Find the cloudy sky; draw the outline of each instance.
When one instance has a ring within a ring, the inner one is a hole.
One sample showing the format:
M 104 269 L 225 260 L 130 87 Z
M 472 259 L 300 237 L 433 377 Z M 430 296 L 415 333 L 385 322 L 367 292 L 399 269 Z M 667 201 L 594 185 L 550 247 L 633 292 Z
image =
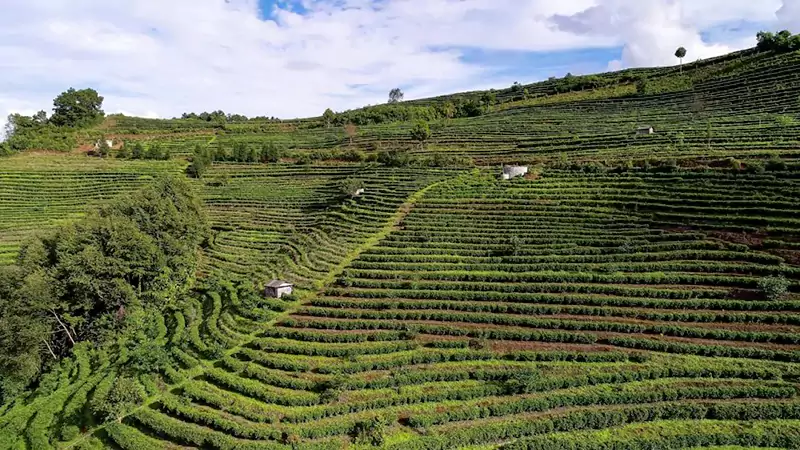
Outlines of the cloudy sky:
M 93 87 L 106 97 L 105 111 L 147 116 L 172 117 L 187 111 L 215 110 L 287 118 L 320 114 L 327 106 L 337 110 L 384 102 L 391 87 L 402 87 L 408 99 L 465 90 L 507 86 L 516 81 L 526 83 L 568 73 L 583 74 L 625 67 L 675 64 L 674 50 L 681 45 L 688 49 L 688 61 L 754 45 L 757 30 L 789 28 L 800 32 L 800 0 L 85 0 L 2 0 L 0 19 L 0 117 L 12 112 L 32 113 L 40 109 L 51 110 L 53 97 L 69 87 Z

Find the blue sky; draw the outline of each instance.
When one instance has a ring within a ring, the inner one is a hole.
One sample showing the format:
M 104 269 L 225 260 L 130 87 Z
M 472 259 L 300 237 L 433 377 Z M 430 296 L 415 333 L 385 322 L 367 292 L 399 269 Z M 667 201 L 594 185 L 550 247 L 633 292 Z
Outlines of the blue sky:
M 800 0 L 416 0 L 112 0 L 5 0 L 0 18 L 0 118 L 12 112 L 31 114 L 41 109 L 50 111 L 53 97 L 69 87 L 95 87 L 106 97 L 105 111 L 153 117 L 173 117 L 187 111 L 215 110 L 286 118 L 318 115 L 327 107 L 339 110 L 385 102 L 390 88 L 403 87 L 407 100 L 461 91 L 505 87 L 516 81 L 526 83 L 566 74 L 585 74 L 620 68 L 677 64 L 673 50 L 684 45 L 690 60 L 717 55 L 754 45 L 756 30 L 788 28 L 800 31 Z

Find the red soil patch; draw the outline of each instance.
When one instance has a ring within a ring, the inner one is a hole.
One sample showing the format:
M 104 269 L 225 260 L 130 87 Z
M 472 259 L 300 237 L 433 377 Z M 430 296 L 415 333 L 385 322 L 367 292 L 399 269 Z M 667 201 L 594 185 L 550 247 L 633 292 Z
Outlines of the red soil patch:
M 789 264 L 796 265 L 800 265 L 800 250 L 792 250 L 774 249 L 770 249 L 769 252 L 778 256 L 782 258 Z
M 66 153 L 59 151 L 55 150 L 37 149 L 30 149 L 32 150 L 27 150 L 23 153 L 28 156 L 46 156 L 59 155 L 63 155 Z
M 753 233 L 724 231 L 709 231 L 708 235 L 717 239 L 733 243 L 746 245 L 752 248 L 761 248 L 764 240 L 767 236 L 767 234 L 763 232 Z

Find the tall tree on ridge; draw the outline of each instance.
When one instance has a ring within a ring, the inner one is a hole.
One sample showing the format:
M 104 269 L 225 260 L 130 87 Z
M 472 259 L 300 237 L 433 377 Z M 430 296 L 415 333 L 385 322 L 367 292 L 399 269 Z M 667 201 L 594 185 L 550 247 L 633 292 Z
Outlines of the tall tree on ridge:
M 680 61 L 680 66 L 681 64 L 680 70 L 682 73 L 682 59 L 686 56 L 687 52 L 685 48 L 681 46 L 676 50 L 675 55 Z

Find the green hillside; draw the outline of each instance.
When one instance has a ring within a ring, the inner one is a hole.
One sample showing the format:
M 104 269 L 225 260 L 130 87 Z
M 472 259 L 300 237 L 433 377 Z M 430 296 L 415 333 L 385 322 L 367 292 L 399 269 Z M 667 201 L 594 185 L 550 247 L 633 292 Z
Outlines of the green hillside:
M 96 217 L 95 208 L 132 197 L 165 174 L 185 178 L 203 205 L 210 231 L 197 250 L 193 287 L 160 304 L 131 289 L 131 302 L 106 317 L 137 317 L 135 339 L 120 330 L 110 342 L 93 335 L 66 347 L 56 363 L 41 343 L 43 375 L 0 407 L 0 449 L 482 449 L 793 449 L 800 444 L 800 53 L 752 50 L 676 67 L 640 69 L 405 102 L 299 120 L 161 120 L 112 116 L 99 125 L 66 134 L 75 142 L 73 151 L 25 151 L 0 159 L 0 267 L 25 266 L 37 250 L 19 251 L 25 241 Z M 281 299 L 263 298 L 262 286 L 273 278 L 295 283 L 295 294 Z M 100 136 L 116 142 L 108 157 L 89 156 L 85 151 Z M 501 180 L 501 164 L 528 164 L 526 176 Z M 214 161 L 199 178 L 186 178 L 186 166 L 204 157 Z M 166 219 L 138 204 L 125 210 L 143 221 Z M 135 146 L 170 156 L 162 160 L 130 158 Z M 420 141 L 411 135 L 421 120 L 430 127 L 430 139 Z M 637 133 L 641 126 L 653 126 L 654 134 Z M 359 196 L 344 186 L 364 187 Z M 81 251 L 65 244 L 60 252 Z

